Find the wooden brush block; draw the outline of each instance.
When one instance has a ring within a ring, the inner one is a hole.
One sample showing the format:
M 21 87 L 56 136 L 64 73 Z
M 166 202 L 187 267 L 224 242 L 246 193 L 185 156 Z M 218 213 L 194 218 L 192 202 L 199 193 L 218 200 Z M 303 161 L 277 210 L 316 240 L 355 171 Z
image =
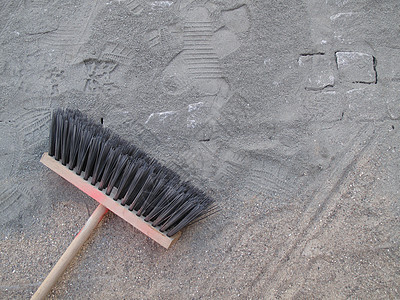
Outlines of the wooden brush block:
M 74 185 L 79 189 L 91 197 L 111 211 L 129 223 L 149 237 L 164 247 L 168 249 L 171 245 L 177 241 L 181 234 L 181 232 L 176 233 L 173 237 L 169 237 L 154 227 L 149 223 L 145 221 L 143 217 L 138 217 L 134 211 L 127 210 L 127 207 L 121 205 L 121 200 L 114 200 L 113 197 L 117 189 L 113 189 L 112 193 L 108 197 L 104 192 L 99 190 L 96 185 L 94 186 L 90 184 L 91 176 L 87 181 L 83 179 L 84 173 L 82 172 L 81 176 L 77 175 L 74 171 L 69 170 L 67 166 L 63 166 L 60 162 L 56 160 L 47 153 L 44 153 L 40 161 L 50 169 Z

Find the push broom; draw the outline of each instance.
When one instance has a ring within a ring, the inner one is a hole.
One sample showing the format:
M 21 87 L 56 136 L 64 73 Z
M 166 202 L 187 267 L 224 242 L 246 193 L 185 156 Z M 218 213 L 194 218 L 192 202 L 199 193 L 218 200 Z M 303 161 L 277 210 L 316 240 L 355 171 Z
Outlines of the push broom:
M 215 212 L 216 208 L 211 198 L 187 182 L 182 182 L 177 174 L 165 167 L 136 147 L 130 144 L 108 130 L 90 120 L 83 114 L 77 110 L 63 110 L 59 109 L 53 112 L 50 130 L 50 141 L 49 152 L 42 155 L 41 162 L 46 166 L 100 203 L 86 223 L 33 296 L 32 299 L 41 299 L 45 298 L 94 229 L 108 210 L 110 210 L 167 249 L 180 237 L 182 228 Z

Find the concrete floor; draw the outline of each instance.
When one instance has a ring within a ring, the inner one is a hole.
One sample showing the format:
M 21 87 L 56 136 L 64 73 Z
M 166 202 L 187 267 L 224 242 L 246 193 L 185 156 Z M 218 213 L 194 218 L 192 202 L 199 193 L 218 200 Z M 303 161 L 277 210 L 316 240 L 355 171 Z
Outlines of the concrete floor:
M 139 147 L 215 198 L 222 211 L 186 229 L 178 243 L 166 251 L 121 219 L 109 213 L 52 291 L 50 299 L 394 299 L 400 298 L 400 167 L 400 1 L 394 0 L 381 2 L 369 0 L 235 1 L 203 0 L 150 1 L 144 0 L 110 1 L 44 1 L 2 1 L 0 11 L 0 208 L 0 299 L 25 299 L 32 295 L 96 207 L 97 203 L 39 163 L 40 155 L 47 150 L 51 109 L 59 107 L 77 108 Z

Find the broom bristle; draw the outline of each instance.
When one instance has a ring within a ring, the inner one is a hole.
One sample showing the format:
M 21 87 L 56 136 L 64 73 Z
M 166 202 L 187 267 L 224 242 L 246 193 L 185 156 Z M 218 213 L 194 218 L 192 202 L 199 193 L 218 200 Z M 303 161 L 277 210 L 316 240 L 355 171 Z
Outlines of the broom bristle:
M 121 205 L 129 205 L 128 209 L 133 211 L 139 216 L 143 216 L 145 221 L 150 223 L 168 236 L 172 236 L 188 225 L 209 215 L 216 211 L 214 201 L 199 190 L 186 182 L 182 182 L 177 174 L 165 167 L 136 147 L 130 144 L 114 134 L 89 120 L 86 116 L 77 110 L 66 109 L 66 110 L 59 109 L 53 112 L 52 121 L 50 129 L 50 138 L 49 155 L 66 165 L 78 175 L 84 172 L 83 179 L 90 181 L 92 185 L 98 184 L 100 190 L 106 189 L 105 194 L 110 195 L 113 189 L 117 189 L 113 199 L 117 200 L 121 199 Z

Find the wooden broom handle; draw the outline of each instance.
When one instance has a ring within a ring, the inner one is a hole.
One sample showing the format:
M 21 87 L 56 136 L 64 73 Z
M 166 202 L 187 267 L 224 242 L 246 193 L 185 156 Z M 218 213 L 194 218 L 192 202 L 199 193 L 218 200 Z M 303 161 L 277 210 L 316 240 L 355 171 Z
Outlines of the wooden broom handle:
M 44 299 L 48 295 L 55 283 L 56 283 L 79 250 L 91 234 L 92 232 L 108 210 L 106 207 L 100 204 L 95 210 L 79 233 L 78 234 L 58 261 L 46 278 L 32 297 L 33 300 L 40 299 Z

